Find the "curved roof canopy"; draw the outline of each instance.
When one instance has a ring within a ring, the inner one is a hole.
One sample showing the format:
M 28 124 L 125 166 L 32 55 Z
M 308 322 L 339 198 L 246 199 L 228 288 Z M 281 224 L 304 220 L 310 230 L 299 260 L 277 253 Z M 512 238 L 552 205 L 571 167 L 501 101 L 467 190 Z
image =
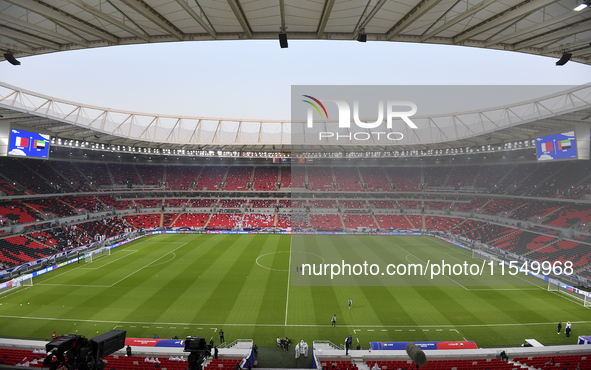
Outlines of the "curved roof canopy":
M 404 139 L 391 144 L 370 140 L 362 143 L 324 138 L 320 143 L 313 138 L 301 140 L 306 121 L 283 121 L 174 116 L 132 112 L 85 105 L 54 98 L 21 89 L 0 82 L 0 121 L 31 130 L 46 132 L 57 138 L 114 145 L 191 150 L 278 151 L 288 152 L 301 144 L 308 150 L 327 151 L 369 151 L 443 149 L 483 145 L 492 145 L 532 139 L 544 132 L 572 130 L 576 125 L 591 124 L 591 84 L 577 86 L 561 92 L 527 101 L 504 106 L 465 112 L 424 116 L 413 116 L 413 121 L 419 129 L 404 131 Z M 341 129 L 342 136 L 351 135 L 350 129 Z
M 179 41 L 260 39 L 277 39 L 280 32 L 285 31 L 290 39 L 356 40 L 360 34 L 366 34 L 368 40 L 459 45 L 522 52 L 559 58 L 565 50 L 572 54 L 572 60 L 591 65 L 591 7 L 578 11 L 572 10 L 584 0 L 417 0 L 405 1 L 383 0 L 126 0 L 0 0 L 0 50 L 12 52 L 16 58 L 59 51 L 119 45 Z

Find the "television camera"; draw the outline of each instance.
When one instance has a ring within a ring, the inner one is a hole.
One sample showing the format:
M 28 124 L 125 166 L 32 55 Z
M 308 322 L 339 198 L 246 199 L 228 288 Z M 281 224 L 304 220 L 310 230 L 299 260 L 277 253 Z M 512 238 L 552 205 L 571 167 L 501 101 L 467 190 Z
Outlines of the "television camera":
M 100 359 L 111 354 L 124 347 L 126 335 L 126 330 L 113 330 L 97 336 L 89 340 L 83 336 L 72 334 L 62 335 L 54 339 L 46 345 L 46 350 L 49 354 L 43 362 L 43 367 L 47 367 L 53 370 L 64 365 L 68 370 L 104 370 L 106 364 Z
M 185 345 L 184 352 L 190 352 L 190 355 L 188 357 L 188 370 L 202 370 L 202 366 L 203 362 L 207 357 L 211 355 L 211 347 L 207 344 L 205 339 L 200 337 L 187 337 L 185 341 Z

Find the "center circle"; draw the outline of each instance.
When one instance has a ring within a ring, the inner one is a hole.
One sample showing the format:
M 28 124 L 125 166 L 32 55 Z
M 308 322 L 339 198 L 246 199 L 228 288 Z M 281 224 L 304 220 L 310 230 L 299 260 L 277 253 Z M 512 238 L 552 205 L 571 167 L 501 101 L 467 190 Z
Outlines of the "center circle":
M 290 253 L 290 251 L 276 251 L 278 252 L 273 252 L 264 254 L 259 256 L 256 260 L 257 265 L 263 268 L 274 271 L 288 272 L 289 270 L 280 269 L 276 269 L 266 266 L 265 266 L 258 260 L 264 257 L 270 255 L 282 253 Z M 299 253 L 308 254 L 319 258 L 323 261 L 321 262 L 324 263 L 324 258 L 319 255 L 313 253 L 300 251 L 291 251 L 291 253 Z

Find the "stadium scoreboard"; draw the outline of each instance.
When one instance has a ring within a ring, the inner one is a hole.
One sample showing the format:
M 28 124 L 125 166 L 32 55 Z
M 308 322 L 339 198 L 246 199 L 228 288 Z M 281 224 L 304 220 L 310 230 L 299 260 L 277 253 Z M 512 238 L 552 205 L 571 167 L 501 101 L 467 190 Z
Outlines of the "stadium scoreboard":
M 549 161 L 563 159 L 577 159 L 577 148 L 575 136 L 575 132 L 572 131 L 562 133 L 544 136 L 536 138 L 537 157 L 538 161 Z
M 588 160 L 590 154 L 591 132 L 589 125 L 574 125 L 571 130 L 565 130 L 561 132 L 549 132 L 548 134 L 539 136 L 535 138 L 536 150 L 536 156 L 538 161 L 577 160 Z
M 50 136 L 46 134 L 11 128 L 10 133 L 8 152 L 9 156 L 29 157 L 47 159 L 49 154 Z

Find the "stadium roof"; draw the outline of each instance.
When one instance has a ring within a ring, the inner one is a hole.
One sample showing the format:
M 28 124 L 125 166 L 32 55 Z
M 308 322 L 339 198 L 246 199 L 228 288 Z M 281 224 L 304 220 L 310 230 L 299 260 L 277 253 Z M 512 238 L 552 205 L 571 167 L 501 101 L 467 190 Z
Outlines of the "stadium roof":
M 356 40 L 360 33 L 365 33 L 368 40 L 456 45 L 514 51 L 559 58 L 565 50 L 572 54 L 572 60 L 591 65 L 591 9 L 572 10 L 584 0 L 484 0 L 480 1 L 434 0 L 397 1 L 391 0 L 186 0 L 0 0 L 0 49 L 20 57 L 68 50 L 134 44 L 183 41 L 264 39 L 277 39 L 281 30 L 285 30 L 289 39 Z
M 152 148 L 196 150 L 259 151 L 272 151 L 291 152 L 295 142 L 302 143 L 299 139 L 292 142 L 292 136 L 302 132 L 305 122 L 172 116 L 124 111 L 85 105 L 67 101 L 20 89 L 0 82 L 0 120 L 29 130 L 50 133 L 53 137 L 87 142 L 126 146 L 141 146 Z M 370 151 L 444 149 L 483 145 L 493 145 L 533 139 L 542 133 L 571 131 L 576 125 L 591 124 L 591 83 L 536 99 L 504 106 L 466 112 L 425 116 L 412 116 L 418 129 L 404 131 L 404 139 L 388 145 L 370 140 L 363 144 L 327 139 L 320 142 L 304 141 L 307 150 L 329 151 Z M 342 134 L 350 133 L 349 129 L 340 129 Z M 372 129 L 362 129 L 370 133 Z

